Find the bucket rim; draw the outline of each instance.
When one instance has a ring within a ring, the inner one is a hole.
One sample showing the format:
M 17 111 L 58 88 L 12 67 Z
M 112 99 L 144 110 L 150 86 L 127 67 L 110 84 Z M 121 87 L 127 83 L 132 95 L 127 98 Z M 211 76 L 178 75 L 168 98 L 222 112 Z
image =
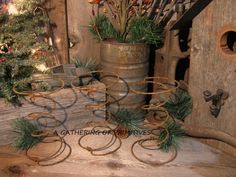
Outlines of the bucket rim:
M 115 45 L 130 46 L 143 46 L 147 47 L 150 45 L 143 43 L 131 43 L 123 42 L 119 42 L 115 40 L 104 40 L 106 41 L 102 41 L 101 44 Z

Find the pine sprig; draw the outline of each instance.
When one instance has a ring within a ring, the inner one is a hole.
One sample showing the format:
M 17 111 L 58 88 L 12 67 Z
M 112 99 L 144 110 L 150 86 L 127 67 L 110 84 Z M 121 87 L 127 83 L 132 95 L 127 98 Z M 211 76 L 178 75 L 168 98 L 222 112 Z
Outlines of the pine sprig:
M 113 39 L 121 40 L 120 37 L 119 33 L 117 32 L 112 24 L 113 23 L 110 23 L 108 18 L 106 16 L 102 15 L 97 15 L 93 20 L 92 18 L 88 27 L 89 32 L 98 39 L 102 40 L 114 38 Z
M 170 115 L 179 120 L 185 121 L 183 120 L 191 113 L 192 109 L 192 99 L 188 92 L 182 89 L 177 89 L 175 93 L 172 93 L 169 99 L 164 106 L 166 108 Z
M 109 39 L 114 39 L 118 41 L 118 42 L 139 43 L 153 44 L 157 46 L 161 45 L 162 37 L 162 32 L 163 30 L 155 24 L 153 20 L 147 19 L 149 18 L 145 16 L 143 17 L 137 17 L 133 18 L 129 25 L 128 27 L 127 25 L 127 35 L 120 34 L 115 28 L 113 25 L 106 16 L 102 15 L 97 15 L 94 20 L 93 18 L 91 21 L 88 28 L 89 32 L 93 35 L 98 39 L 102 40 Z
M 183 137 L 185 135 L 185 131 L 182 129 L 181 125 L 177 124 L 173 122 L 170 122 L 165 125 L 166 130 L 162 130 L 159 136 L 158 141 L 164 141 L 160 146 L 160 149 L 168 152 L 172 146 L 174 146 L 178 147 L 178 143 L 181 137 Z M 164 139 L 168 136 L 168 137 L 165 142 Z M 166 132 L 167 129 L 168 133 Z M 170 134 L 168 135 L 166 134 Z
M 28 120 L 23 119 L 19 119 L 15 121 L 14 126 L 15 137 L 14 141 L 12 145 L 14 147 L 18 150 L 26 150 L 31 148 L 37 144 L 41 142 L 42 139 L 37 137 L 33 137 L 32 134 L 33 133 L 36 131 L 38 131 L 41 129 L 35 124 L 34 124 Z
M 112 121 L 128 129 L 131 133 L 135 131 L 138 131 L 142 129 L 142 127 L 144 120 L 144 115 L 141 111 L 128 109 L 124 108 L 120 108 L 114 115 Z
M 157 46 L 158 46 L 161 44 L 162 38 L 162 29 L 155 24 L 154 21 L 149 19 L 145 16 L 143 17 L 136 17 L 131 21 L 129 31 L 128 41 L 132 43 L 140 43 L 153 44 Z
M 86 68 L 90 70 L 90 71 L 94 71 L 98 69 L 98 65 L 95 60 L 91 58 L 89 59 L 85 59 L 83 60 L 79 58 L 73 58 L 72 61 L 73 64 L 75 64 L 76 68 Z

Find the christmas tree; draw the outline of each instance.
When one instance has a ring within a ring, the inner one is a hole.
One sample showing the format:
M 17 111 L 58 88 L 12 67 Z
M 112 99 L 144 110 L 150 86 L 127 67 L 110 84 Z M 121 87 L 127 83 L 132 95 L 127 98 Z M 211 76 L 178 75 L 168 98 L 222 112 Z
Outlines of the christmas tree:
M 47 29 L 48 19 L 44 9 L 42 6 L 43 1 L 39 0 L 15 0 L 8 3 L 1 3 L 0 6 L 0 97 L 4 97 L 8 101 L 14 104 L 20 105 L 19 95 L 15 94 L 12 89 L 13 89 L 14 84 L 24 79 L 29 79 L 35 70 L 35 66 L 40 62 L 46 59 L 46 55 L 44 55 L 46 51 L 50 50 L 47 38 Z

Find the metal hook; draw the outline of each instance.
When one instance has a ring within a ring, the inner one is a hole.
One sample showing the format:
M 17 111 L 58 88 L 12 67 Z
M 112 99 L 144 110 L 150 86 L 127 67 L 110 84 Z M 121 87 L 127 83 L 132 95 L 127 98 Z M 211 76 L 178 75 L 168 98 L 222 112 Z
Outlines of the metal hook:
M 224 104 L 224 102 L 229 96 L 228 92 L 223 91 L 225 90 L 219 89 L 218 89 L 214 95 L 208 90 L 204 91 L 203 93 L 205 101 L 207 102 L 211 101 L 213 103 L 209 106 L 210 110 L 210 113 L 216 118 L 217 118 L 220 112 L 221 108 Z

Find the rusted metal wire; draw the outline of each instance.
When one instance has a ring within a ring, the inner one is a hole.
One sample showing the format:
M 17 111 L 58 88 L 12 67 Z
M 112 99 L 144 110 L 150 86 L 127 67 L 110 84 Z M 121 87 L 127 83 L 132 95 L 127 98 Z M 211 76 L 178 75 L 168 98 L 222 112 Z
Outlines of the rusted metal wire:
M 130 91 L 136 94 L 141 95 L 157 95 L 166 94 L 176 90 L 178 87 L 179 89 L 179 82 L 175 80 L 172 81 L 165 77 L 147 77 L 142 81 L 140 81 L 135 83 L 131 86 Z M 156 89 L 161 91 L 148 92 L 145 92 L 133 89 L 132 86 L 140 85 L 144 85 L 146 84 L 152 84 L 157 86 L 157 88 Z
M 107 128 L 109 130 L 109 134 L 113 135 L 112 136 L 111 140 L 107 141 L 109 142 L 103 146 L 98 148 L 94 148 L 86 146 L 83 146 L 81 142 L 82 142 L 82 139 L 89 135 L 89 134 L 81 136 L 78 142 L 78 145 L 82 148 L 90 152 L 92 154 L 90 155 L 97 156 L 103 156 L 111 154 L 115 152 L 120 149 L 120 148 L 122 144 L 122 142 L 120 138 L 116 136 L 115 132 L 114 131 L 111 127 L 107 126 L 96 126 L 91 129 L 95 131 L 95 128 Z M 112 147 L 117 141 L 118 139 L 119 145 L 113 150 L 108 152 L 97 154 L 94 152 L 101 152 L 106 150 Z
M 172 153 L 171 157 L 167 160 L 163 162 L 153 162 L 144 160 L 137 156 L 134 151 L 134 146 L 135 148 L 136 144 L 138 144 L 142 146 L 144 145 L 142 144 L 146 141 L 153 141 L 153 138 L 149 138 L 151 139 L 141 139 L 136 141 L 132 144 L 131 151 L 132 155 L 139 161 L 143 163 L 144 163 L 154 166 L 159 166 L 172 162 L 177 156 L 177 149 L 174 145 L 171 150 L 172 152 Z M 149 148 L 145 147 L 144 149 L 148 149 L 150 150 Z M 152 150 L 158 150 L 156 149 L 150 149 Z
M 25 80 L 18 82 L 15 84 L 14 84 L 13 88 L 13 92 L 18 95 L 27 96 L 47 96 L 51 94 L 59 91 L 64 88 L 64 81 L 61 79 L 52 79 L 55 80 L 59 81 L 60 85 L 59 83 L 59 88 L 56 89 L 52 91 L 48 92 L 32 91 L 18 91 L 17 88 L 20 84 L 27 83 L 39 83 L 44 81 L 41 80 Z
M 37 82 L 38 84 L 38 81 L 32 80 L 22 81 L 18 83 L 13 86 L 13 90 L 16 94 L 30 97 L 30 99 L 29 103 L 30 103 L 43 108 L 47 108 L 48 112 L 33 112 L 29 114 L 25 117 L 24 118 L 32 121 L 36 121 L 38 125 L 43 128 L 40 130 L 36 130 L 30 135 L 33 137 L 39 138 L 43 144 L 47 143 L 51 143 L 60 142 L 60 145 L 56 152 L 51 155 L 42 158 L 30 155 L 30 150 L 32 149 L 27 149 L 26 151 L 26 155 L 30 160 L 34 161 L 39 164 L 37 165 L 44 166 L 48 166 L 57 164 L 64 161 L 65 160 L 71 155 L 72 150 L 69 144 L 68 145 L 64 139 L 64 136 L 59 136 L 58 134 L 54 133 L 52 128 L 57 128 L 55 127 L 63 126 L 65 130 L 66 128 L 64 124 L 66 122 L 67 118 L 67 113 L 62 105 L 49 96 L 53 93 L 57 92 L 64 88 L 64 84 L 63 80 L 59 79 L 60 83 L 61 83 L 59 88 L 50 92 L 44 92 L 46 93 L 41 92 L 31 91 L 23 92 L 25 91 L 17 91 L 17 86 L 18 88 L 19 84 L 26 83 L 33 83 Z M 59 106 L 60 109 L 64 110 L 64 113 L 65 117 L 63 121 L 57 120 L 55 116 L 52 115 L 52 112 L 57 109 L 56 106 Z M 49 108 L 48 106 L 42 105 L 37 104 L 36 101 L 38 98 L 42 99 L 46 99 L 52 102 L 53 106 Z M 48 122 L 44 123 L 40 122 L 41 119 L 46 120 L 53 120 L 55 124 L 53 125 L 49 125 Z M 66 155 L 66 156 L 58 160 L 54 160 L 62 156 L 65 152 L 66 148 L 69 150 Z M 53 137 L 57 139 L 52 139 L 49 141 L 45 140 Z M 72 106 L 70 105 L 65 108 Z
M 51 143 L 60 142 L 60 146 L 59 147 L 52 155 L 48 155 L 47 157 L 43 157 L 41 158 L 37 156 L 34 156 L 30 154 L 30 149 L 26 150 L 26 156 L 31 160 L 37 163 L 41 166 L 51 166 L 62 162 L 66 160 L 71 154 L 72 150 L 69 144 L 67 144 L 65 140 L 61 137 L 56 135 L 53 137 L 59 138 L 51 142 L 46 142 L 42 141 L 41 143 L 45 144 L 47 143 Z M 68 151 L 66 156 L 60 159 L 53 162 L 49 162 L 53 160 L 54 160 L 60 156 L 65 152 L 65 151 L 67 147 L 69 151 Z
M 14 84 L 13 91 L 17 94 L 29 97 L 28 102 L 34 105 L 48 110 L 44 112 L 33 112 L 27 115 L 26 118 L 32 121 L 36 121 L 39 126 L 42 127 L 42 130 L 36 131 L 30 135 L 34 137 L 41 138 L 43 143 L 55 143 L 60 142 L 59 148 L 52 154 L 47 157 L 41 158 L 34 156 L 30 154 L 30 149 L 26 151 L 27 157 L 32 160 L 43 166 L 53 165 L 62 162 L 71 155 L 71 147 L 64 139 L 65 135 L 61 136 L 53 131 L 55 129 L 62 126 L 66 131 L 65 121 L 66 123 L 68 115 L 66 110 L 74 105 L 79 100 L 75 91 L 77 90 L 86 98 L 93 102 L 85 105 L 82 111 L 91 111 L 95 116 L 99 117 L 98 112 L 105 112 L 106 116 L 102 117 L 108 124 L 114 114 L 109 108 L 112 105 L 117 104 L 119 110 L 120 109 L 119 104 L 121 100 L 125 99 L 130 92 L 139 95 L 161 95 L 165 94 L 167 95 L 176 90 L 179 86 L 179 82 L 175 81 L 171 81 L 167 78 L 163 77 L 146 77 L 143 81 L 132 84 L 134 85 L 129 85 L 124 79 L 115 74 L 101 71 L 93 71 L 86 75 L 80 76 L 72 80 L 71 83 L 72 91 L 75 97 L 71 104 L 65 106 L 51 97 L 50 96 L 51 94 L 61 90 L 64 86 L 64 82 L 59 79 L 61 84 L 59 88 L 50 92 L 40 93 L 32 91 L 33 92 L 21 92 L 17 91 L 18 84 Z M 167 101 L 159 101 L 159 102 L 147 104 L 140 107 L 145 111 L 149 111 L 148 115 L 152 115 L 150 119 L 147 118 L 148 123 L 144 123 L 144 128 L 152 127 L 151 124 L 156 126 L 152 130 L 152 136 L 147 138 L 135 141 L 131 148 L 131 152 L 134 157 L 141 162 L 157 166 L 165 164 L 174 160 L 177 155 L 176 147 L 173 147 L 172 154 L 169 160 L 162 162 L 147 162 L 139 158 L 134 152 L 134 148 L 137 144 L 141 147 L 147 150 L 159 150 L 162 143 L 164 143 L 170 136 L 168 131 L 164 126 L 170 118 L 168 113 L 163 106 Z M 111 138 L 104 146 L 98 148 L 94 148 L 82 145 L 82 139 L 90 134 L 85 134 L 79 138 L 78 143 L 80 147 L 90 152 L 94 156 L 102 156 L 114 153 L 114 152 L 118 151 L 122 144 L 122 141 L 116 132 L 118 127 L 114 128 L 107 126 L 96 126 L 91 129 L 94 130 L 100 128 L 105 128 L 109 130 Z M 118 83 L 123 83 L 126 93 L 118 98 L 109 93 L 109 89 L 115 85 L 113 83 L 102 88 L 94 87 L 93 83 L 97 78 L 101 81 L 108 78 L 114 80 Z M 148 84 L 153 84 L 157 86 L 158 90 L 153 92 L 147 92 L 136 90 L 133 88 L 138 85 L 146 85 Z M 52 113 L 57 110 L 62 110 L 64 115 L 63 120 L 58 120 Z M 158 140 L 158 134 L 155 133 L 161 131 L 166 131 L 166 137 L 161 141 Z M 36 101 L 39 99 L 43 99 L 49 101 L 50 105 L 45 105 Z M 89 80 L 86 85 L 80 84 L 81 78 Z M 103 97 L 95 99 L 94 94 L 106 95 L 106 99 Z M 114 149 L 109 151 L 115 144 L 118 141 L 118 146 Z M 145 142 L 156 142 L 148 146 Z M 66 156 L 60 158 L 65 152 L 68 149 Z M 34 81 L 23 81 L 26 82 L 36 82 Z

